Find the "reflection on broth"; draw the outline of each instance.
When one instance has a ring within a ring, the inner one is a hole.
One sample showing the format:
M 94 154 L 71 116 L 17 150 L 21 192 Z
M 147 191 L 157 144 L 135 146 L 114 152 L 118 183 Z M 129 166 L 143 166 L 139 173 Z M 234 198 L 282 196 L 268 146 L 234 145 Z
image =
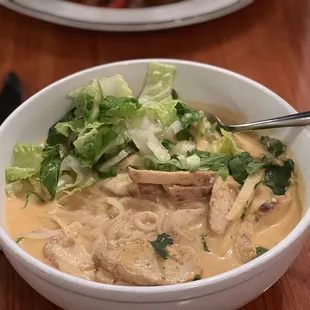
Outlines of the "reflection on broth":
M 104 283 L 122 285 L 166 285 L 191 281 L 212 276 L 235 268 L 256 258 L 273 247 L 287 236 L 301 219 L 302 205 L 300 198 L 300 188 L 292 160 L 287 157 L 285 144 L 276 139 L 245 134 L 231 134 L 217 131 L 199 111 L 207 110 L 218 115 L 228 122 L 244 121 L 238 111 L 220 111 L 200 103 L 187 104 L 162 97 L 150 100 L 149 96 L 160 93 L 161 88 L 154 93 L 147 90 L 163 86 L 149 77 L 156 71 L 157 79 L 164 78 L 157 72 L 164 72 L 166 81 L 169 74 L 175 74 L 174 67 L 161 64 L 150 64 L 145 87 L 139 99 L 144 103 L 142 107 L 131 97 L 124 80 L 118 81 L 126 92 L 121 99 L 109 93 L 105 87 L 120 77 L 105 78 L 74 95 L 75 110 L 64 118 L 51 129 L 44 150 L 37 146 L 17 145 L 15 149 L 15 166 L 6 169 L 7 191 L 10 195 L 7 199 L 6 217 L 9 234 L 26 252 L 52 267 L 81 278 Z M 100 153 L 95 153 L 99 141 L 108 141 L 111 128 L 118 133 Z M 92 110 L 96 103 L 93 96 L 99 84 L 103 93 L 111 96 L 100 98 L 99 110 Z M 29 167 L 40 157 L 39 168 Z M 20 156 L 31 152 L 31 162 Z M 86 143 L 93 134 L 91 147 L 86 149 Z M 81 107 L 82 101 L 93 102 Z M 55 184 L 55 171 L 60 174 Z

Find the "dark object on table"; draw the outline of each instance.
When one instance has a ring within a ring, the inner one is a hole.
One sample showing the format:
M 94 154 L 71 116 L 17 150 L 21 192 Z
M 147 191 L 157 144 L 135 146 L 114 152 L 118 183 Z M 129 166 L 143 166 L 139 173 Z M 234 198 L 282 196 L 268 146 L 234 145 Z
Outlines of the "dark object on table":
M 2 124 L 5 119 L 23 102 L 23 91 L 21 82 L 19 78 L 15 73 L 12 72 L 8 74 L 7 75 L 4 80 L 3 87 L 0 93 L 0 124 Z

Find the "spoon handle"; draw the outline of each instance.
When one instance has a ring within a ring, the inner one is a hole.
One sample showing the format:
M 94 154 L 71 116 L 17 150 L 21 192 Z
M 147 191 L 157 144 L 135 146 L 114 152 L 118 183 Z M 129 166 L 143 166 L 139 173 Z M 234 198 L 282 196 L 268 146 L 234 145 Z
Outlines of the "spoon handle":
M 277 117 L 265 120 L 257 121 L 256 121 L 249 123 L 237 125 L 231 125 L 227 126 L 229 131 L 238 132 L 236 131 L 241 131 L 256 130 L 276 128 L 287 127 L 305 126 L 310 125 L 310 111 L 306 111 L 308 112 L 304 112 Z

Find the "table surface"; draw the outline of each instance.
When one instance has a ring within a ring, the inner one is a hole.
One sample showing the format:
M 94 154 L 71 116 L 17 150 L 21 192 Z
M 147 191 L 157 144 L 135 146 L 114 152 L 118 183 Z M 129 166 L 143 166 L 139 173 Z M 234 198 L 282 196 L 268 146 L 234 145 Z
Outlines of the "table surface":
M 4 9 L 0 7 L 0 81 L 8 71 L 13 70 L 19 74 L 25 86 L 26 96 L 30 96 L 52 82 L 82 69 L 97 65 L 121 60 L 153 57 L 176 58 L 203 62 L 229 69 L 247 76 L 263 84 L 281 96 L 301 112 L 310 108 L 310 1 L 306 0 L 256 0 L 256 3 L 243 10 L 229 16 L 210 22 L 185 28 L 147 33 L 100 33 L 67 28 L 32 19 Z M 310 309 L 310 239 L 294 264 L 280 281 L 259 298 L 246 306 L 241 310 L 299 310 Z M 0 310 L 36 310 L 41 309 L 52 310 L 60 310 L 35 292 L 20 278 L 10 265 L 4 255 L 0 253 Z

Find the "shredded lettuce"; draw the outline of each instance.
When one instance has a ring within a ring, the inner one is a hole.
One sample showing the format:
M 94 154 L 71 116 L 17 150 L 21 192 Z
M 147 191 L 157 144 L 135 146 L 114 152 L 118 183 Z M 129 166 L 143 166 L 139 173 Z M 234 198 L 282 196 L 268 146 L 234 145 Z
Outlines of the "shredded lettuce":
M 57 187 L 57 192 L 64 192 L 68 195 L 71 195 L 77 191 L 79 191 L 86 187 L 91 186 L 95 182 L 95 178 L 92 175 L 91 169 L 83 167 L 82 166 L 78 159 L 70 155 L 66 156 L 62 162 L 60 167 L 61 175 L 58 182 Z
M 226 131 L 222 129 L 221 128 L 222 137 L 218 140 L 214 141 L 210 147 L 209 151 L 212 152 L 225 154 L 231 157 L 233 157 L 239 155 L 244 150 L 239 149 L 236 144 L 233 136 L 232 133 Z
M 103 98 L 103 96 L 100 85 L 97 79 L 94 79 L 90 85 L 81 90 L 79 89 L 69 94 L 69 96 L 75 100 L 75 104 L 79 114 L 84 116 L 86 122 L 90 123 L 95 121 L 99 114 L 99 105 Z
M 211 124 L 207 119 L 205 116 L 204 118 L 200 119 L 197 124 L 196 126 L 197 134 L 198 135 L 200 139 L 204 139 L 208 141 L 208 142 L 212 142 L 221 138 L 221 136 L 219 132 L 217 130 L 217 124 L 215 123 L 211 125 Z
M 170 154 L 173 155 L 182 155 L 187 156 L 188 152 L 192 152 L 193 151 L 197 148 L 196 147 L 195 143 L 194 143 L 190 141 L 180 141 L 171 148 Z
M 43 148 L 41 145 L 23 144 L 20 143 L 15 145 L 14 152 L 14 165 L 21 168 L 31 168 L 35 170 L 35 171 L 39 171 L 41 162 L 42 160 L 42 154 Z
M 159 122 L 163 127 L 164 128 L 166 128 L 171 125 L 171 124 L 177 120 L 175 105 L 178 102 L 169 98 L 164 100 L 160 102 L 150 102 L 143 105 L 142 109 L 142 113 L 144 113 L 150 118 Z
M 66 137 L 67 137 L 73 132 L 79 133 L 84 127 L 84 121 L 81 119 L 77 119 L 79 120 L 74 120 L 67 122 L 58 122 L 54 127 L 59 133 Z
M 29 168 L 11 167 L 7 167 L 5 171 L 5 176 L 6 182 L 15 182 L 15 181 L 27 179 L 37 174 L 37 173 L 33 168 Z
M 128 134 L 137 147 L 140 151 L 142 155 L 153 155 L 161 162 L 165 162 L 170 160 L 170 155 L 167 149 L 163 146 L 159 140 L 154 134 L 152 131 L 143 130 L 141 129 L 130 129 L 132 130 L 128 130 Z
M 133 94 L 127 83 L 121 75 L 117 74 L 116 75 L 99 79 L 99 84 L 101 88 L 102 92 L 104 96 L 125 97 L 129 97 L 127 98 L 133 97 Z
M 176 68 L 172 65 L 157 63 L 150 63 L 148 66 L 147 76 L 145 82 L 142 92 L 139 97 L 139 101 L 143 104 L 150 102 L 160 102 L 166 99 L 173 99 L 171 94 L 172 90 L 172 86 L 176 75 Z
M 119 146 L 124 144 L 125 142 L 124 136 L 117 133 L 112 129 L 106 126 L 102 126 L 101 128 L 93 128 L 92 130 L 81 136 L 74 142 L 76 156 L 81 160 L 82 165 L 89 168 L 95 165 L 104 153 L 111 153 Z

